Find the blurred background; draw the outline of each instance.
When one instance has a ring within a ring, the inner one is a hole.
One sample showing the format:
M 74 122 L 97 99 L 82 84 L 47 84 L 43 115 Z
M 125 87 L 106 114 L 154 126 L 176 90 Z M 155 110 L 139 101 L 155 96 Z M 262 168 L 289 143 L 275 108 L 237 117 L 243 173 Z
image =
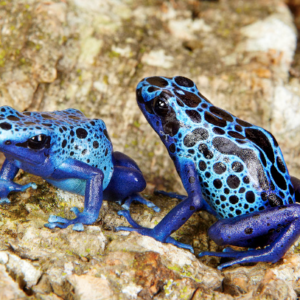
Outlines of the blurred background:
M 135 98 L 135 87 L 143 77 L 157 75 L 171 76 L 180 75 L 188 77 L 195 81 L 200 91 L 215 105 L 229 111 L 240 118 L 265 128 L 273 133 L 280 145 L 291 174 L 300 178 L 300 52 L 297 48 L 297 32 L 300 28 L 300 0 L 264 0 L 248 1 L 226 0 L 215 1 L 177 0 L 164 1 L 160 0 L 61 0 L 51 1 L 29 0 L 0 0 L 0 105 L 9 105 L 19 110 L 49 111 L 76 108 L 91 118 L 100 118 L 105 121 L 115 149 L 125 153 L 137 161 L 147 180 L 149 193 L 155 188 L 182 192 L 181 184 L 166 150 L 139 110 Z

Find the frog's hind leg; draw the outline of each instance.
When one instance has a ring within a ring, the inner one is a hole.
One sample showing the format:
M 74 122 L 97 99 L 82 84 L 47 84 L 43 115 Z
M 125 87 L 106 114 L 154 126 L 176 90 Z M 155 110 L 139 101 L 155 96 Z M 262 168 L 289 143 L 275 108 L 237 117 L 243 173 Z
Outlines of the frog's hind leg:
M 213 252 L 203 252 L 198 255 L 201 257 L 207 255 L 212 256 L 232 258 L 233 260 L 220 265 L 217 269 L 221 269 L 239 263 L 262 262 L 277 262 L 286 252 L 297 239 L 300 234 L 300 205 L 296 204 L 291 205 L 271 208 L 262 212 L 236 217 L 236 218 L 220 220 L 211 227 L 208 232 L 209 236 L 219 245 L 241 245 L 244 241 L 256 238 L 260 236 L 266 236 L 275 234 L 276 238 L 267 246 L 261 249 L 244 251 L 227 251 L 219 253 Z
M 113 154 L 114 170 L 113 175 L 108 186 L 107 187 L 104 192 L 104 199 L 111 201 L 116 201 L 121 204 L 123 208 L 129 210 L 130 206 L 133 201 L 136 201 L 146 205 L 154 210 L 154 211 L 159 212 L 160 208 L 154 205 L 152 202 L 145 199 L 138 194 L 146 188 L 146 182 L 141 171 L 135 162 L 131 158 L 120 152 L 114 152 Z

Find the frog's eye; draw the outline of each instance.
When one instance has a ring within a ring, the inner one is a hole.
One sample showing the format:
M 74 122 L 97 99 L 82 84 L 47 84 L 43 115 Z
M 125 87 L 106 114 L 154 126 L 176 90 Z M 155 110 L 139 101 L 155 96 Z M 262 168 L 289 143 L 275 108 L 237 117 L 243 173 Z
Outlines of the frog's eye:
M 47 145 L 48 140 L 48 136 L 47 136 L 43 134 L 39 134 L 41 135 L 34 136 L 29 139 L 28 140 L 28 147 L 31 149 L 36 150 L 40 150 L 47 146 L 46 143 Z
M 163 97 L 158 97 L 154 104 L 154 110 L 157 115 L 162 116 L 166 116 L 169 110 L 169 108 L 168 101 Z

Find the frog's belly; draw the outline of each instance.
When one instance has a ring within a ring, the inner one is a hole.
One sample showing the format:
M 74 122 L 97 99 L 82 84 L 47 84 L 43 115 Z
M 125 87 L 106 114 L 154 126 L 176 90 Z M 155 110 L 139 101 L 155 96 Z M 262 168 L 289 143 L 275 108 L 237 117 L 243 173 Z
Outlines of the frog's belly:
M 72 178 L 70 179 L 60 180 L 56 180 L 46 179 L 46 181 L 58 188 L 71 193 L 78 194 L 83 196 L 85 195 L 86 181 L 87 180 L 76 179 Z

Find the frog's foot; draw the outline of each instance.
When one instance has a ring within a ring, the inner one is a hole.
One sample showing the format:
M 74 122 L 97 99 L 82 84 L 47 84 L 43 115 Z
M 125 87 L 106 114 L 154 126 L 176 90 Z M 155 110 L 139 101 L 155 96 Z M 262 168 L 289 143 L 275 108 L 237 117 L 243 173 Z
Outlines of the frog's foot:
M 166 196 L 171 198 L 175 198 L 180 200 L 182 201 L 188 197 L 185 195 L 180 195 L 176 193 L 163 191 L 161 190 L 155 190 L 154 193 L 154 195 L 161 195 Z
M 167 237 L 164 241 L 159 239 L 156 235 L 154 230 L 150 228 L 145 228 L 136 223 L 132 218 L 128 210 L 122 210 L 124 211 L 119 211 L 118 214 L 125 217 L 132 227 L 128 227 L 124 226 L 116 227 L 116 231 L 121 231 L 121 230 L 133 232 L 134 231 L 146 236 L 149 236 L 155 239 L 164 243 L 170 243 L 180 248 L 187 249 L 194 253 L 193 247 L 187 244 L 182 243 L 177 241 L 173 238 L 171 237 Z
M 90 214 L 86 212 L 80 212 L 78 208 L 74 207 L 70 210 L 76 215 L 76 219 L 68 219 L 57 216 L 51 215 L 48 220 L 49 223 L 45 224 L 44 226 L 51 229 L 56 228 L 54 227 L 63 228 L 61 229 L 68 227 L 68 226 L 73 224 L 74 225 L 72 229 L 76 231 L 83 231 L 84 229 L 83 224 L 85 225 L 89 225 L 95 222 L 97 218 L 92 214 Z
M 132 202 L 132 201 L 136 201 L 142 204 L 144 204 L 148 206 L 148 207 L 153 209 L 155 212 L 159 212 L 160 210 L 160 208 L 155 205 L 155 204 L 150 201 L 145 199 L 141 196 L 139 194 L 135 194 L 127 198 L 126 199 L 123 203 L 122 206 L 125 210 L 129 210 L 130 206 Z

